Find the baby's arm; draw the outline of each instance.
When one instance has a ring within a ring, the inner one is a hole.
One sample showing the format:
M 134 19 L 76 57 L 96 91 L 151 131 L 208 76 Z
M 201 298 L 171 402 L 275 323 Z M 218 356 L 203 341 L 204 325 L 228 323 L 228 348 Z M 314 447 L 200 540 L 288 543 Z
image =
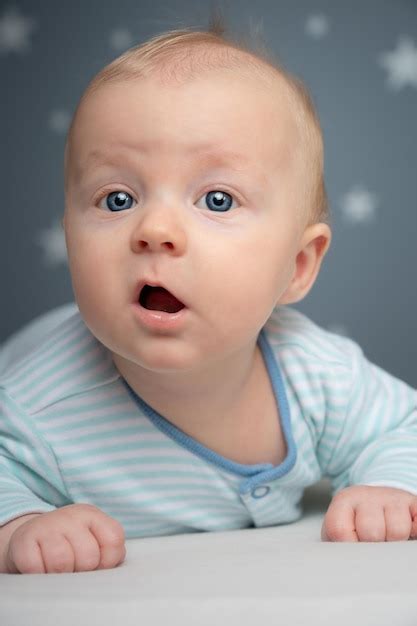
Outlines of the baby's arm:
M 0 573 L 38 573 L 82 571 L 114 567 L 125 559 L 124 530 L 120 523 L 93 505 L 86 503 L 73 503 L 67 492 L 54 451 L 43 436 L 36 421 L 10 394 L 5 388 L 0 386 Z
M 24 407 L 12 398 L 4 388 L 0 386 L 0 529 L 10 522 L 18 523 L 17 519 L 30 514 L 47 512 L 52 511 L 59 507 L 73 503 L 65 485 L 54 452 L 46 441 L 32 416 L 28 414 Z
M 4 388 L 0 387 L 0 573 L 38 573 L 82 571 L 113 567 L 125 559 L 124 530 L 120 523 L 96 507 L 87 503 L 73 504 L 68 496 L 54 452 L 42 435 L 36 423 Z
M 10 522 L 0 529 L 0 573 L 52 573 L 73 572 L 112 568 L 124 561 L 126 554 L 124 530 L 120 523 L 93 505 L 87 504 L 73 504 L 47 513 L 26 515 Z
M 322 440 L 323 449 L 331 450 L 330 459 L 324 464 L 323 474 L 331 478 L 333 497 L 325 517 L 322 530 L 322 539 L 334 541 L 382 541 L 405 540 L 416 537 L 417 497 L 417 391 L 410 386 L 368 361 L 358 345 L 346 339 L 346 355 L 350 362 L 350 390 L 345 403 L 343 414 L 334 412 L 326 422 Z

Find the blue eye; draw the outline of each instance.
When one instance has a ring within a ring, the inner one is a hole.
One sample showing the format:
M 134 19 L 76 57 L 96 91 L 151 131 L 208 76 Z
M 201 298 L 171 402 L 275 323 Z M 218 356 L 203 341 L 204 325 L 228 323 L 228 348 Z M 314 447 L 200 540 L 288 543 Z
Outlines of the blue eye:
M 132 202 L 132 197 L 127 192 L 121 191 L 116 191 L 110 193 L 106 195 L 106 202 L 107 208 L 111 211 L 119 211 L 131 208 Z
M 233 196 L 230 194 L 220 190 L 214 190 L 206 193 L 203 197 L 206 197 L 206 205 L 210 210 L 218 212 L 225 212 L 230 210 L 233 202 Z M 122 190 L 112 192 L 104 194 L 101 199 L 106 198 L 106 207 L 112 212 L 116 212 L 131 208 L 133 200 L 130 194 Z
M 231 208 L 229 199 L 231 200 L 233 199 L 231 195 L 225 192 L 218 190 L 210 191 L 205 194 L 207 197 L 207 204 L 209 208 L 215 211 L 223 212 L 227 211 Z

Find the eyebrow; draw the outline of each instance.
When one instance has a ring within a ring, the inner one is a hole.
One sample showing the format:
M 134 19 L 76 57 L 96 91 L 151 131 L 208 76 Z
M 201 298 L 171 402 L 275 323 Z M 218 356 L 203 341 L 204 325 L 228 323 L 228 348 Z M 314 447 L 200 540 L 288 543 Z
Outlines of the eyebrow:
M 213 165 L 225 165 L 229 166 L 235 165 L 242 166 L 246 166 L 250 164 L 250 159 L 247 157 L 232 150 L 223 149 L 219 150 L 214 149 L 212 144 L 203 143 L 190 146 L 184 151 L 190 154 L 196 155 L 201 163 Z M 115 166 L 119 166 L 119 158 L 98 149 L 94 149 L 87 156 L 84 163 L 80 167 L 80 177 L 88 169 L 102 165 Z M 134 146 L 142 154 L 150 151 L 143 146 Z M 239 172 L 239 167 L 232 167 L 232 168 Z

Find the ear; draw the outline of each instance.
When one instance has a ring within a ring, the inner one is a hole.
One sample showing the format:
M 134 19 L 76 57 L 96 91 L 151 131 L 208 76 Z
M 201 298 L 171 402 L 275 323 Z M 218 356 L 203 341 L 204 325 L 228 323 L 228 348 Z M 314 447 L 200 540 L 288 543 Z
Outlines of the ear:
M 288 304 L 297 302 L 304 298 L 313 286 L 320 269 L 321 263 L 330 245 L 331 239 L 331 231 L 329 226 L 324 223 L 317 223 L 308 227 L 303 234 L 295 262 L 295 267 L 293 276 L 289 285 L 277 304 Z

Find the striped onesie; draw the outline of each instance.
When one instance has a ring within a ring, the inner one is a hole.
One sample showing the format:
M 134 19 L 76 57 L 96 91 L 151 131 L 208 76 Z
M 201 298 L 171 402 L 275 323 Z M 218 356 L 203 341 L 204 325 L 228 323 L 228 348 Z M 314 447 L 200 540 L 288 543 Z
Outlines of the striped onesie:
M 275 394 L 287 448 L 287 456 L 278 467 L 269 463 L 246 465 L 233 462 L 194 440 L 155 411 L 133 392 L 116 368 L 109 352 L 88 330 L 78 311 L 54 328 L 45 340 L 0 375 L 0 526 L 21 515 L 52 510 L 73 503 L 91 503 L 121 523 L 128 538 L 206 531 L 217 531 L 282 524 L 297 520 L 302 513 L 300 504 L 304 489 L 324 477 L 330 478 L 333 494 L 351 484 L 378 485 L 403 489 L 417 495 L 417 391 L 368 361 L 356 342 L 324 330 L 294 308 L 283 306 L 276 308 L 257 338 Z

